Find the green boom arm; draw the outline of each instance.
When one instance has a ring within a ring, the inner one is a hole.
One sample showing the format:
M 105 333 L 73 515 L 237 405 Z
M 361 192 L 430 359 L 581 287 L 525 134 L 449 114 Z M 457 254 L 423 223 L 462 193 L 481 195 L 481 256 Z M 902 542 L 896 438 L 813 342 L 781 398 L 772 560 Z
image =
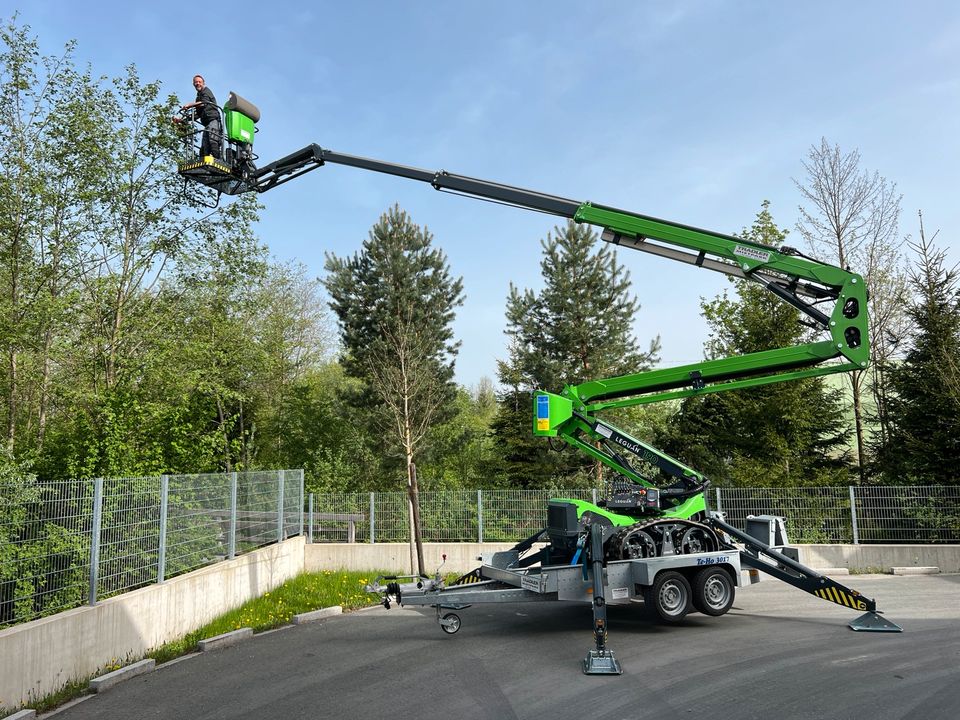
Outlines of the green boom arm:
M 685 495 L 702 485 L 704 478 L 675 459 L 596 418 L 599 411 L 866 368 L 870 358 L 866 289 L 861 275 L 811 259 L 788 247 L 776 248 L 709 231 L 614 208 L 569 199 L 442 171 L 431 171 L 332 151 L 313 144 L 255 170 L 248 161 L 222 164 L 187 163 L 180 166 L 180 175 L 225 193 L 265 192 L 325 164 L 338 164 L 397 176 L 431 184 L 435 189 L 565 217 L 602 228 L 602 240 L 758 283 L 805 315 L 810 325 L 830 337 L 819 342 L 571 385 L 558 394 L 535 392 L 533 432 L 538 436 L 559 437 L 640 485 L 652 485 L 627 460 L 628 453 L 678 479 Z
M 626 461 L 622 448 L 689 484 L 702 482 L 702 476 L 646 444 L 595 420 L 595 414 L 603 410 L 750 387 L 865 368 L 869 361 L 869 337 L 866 289 L 861 275 L 807 258 L 789 248 L 775 248 L 704 230 L 586 203 L 582 204 L 573 219 L 602 227 L 605 241 L 757 282 L 804 313 L 812 326 L 829 333 L 829 339 L 801 345 L 571 385 L 559 395 L 538 391 L 534 399 L 534 434 L 542 436 L 557 436 L 643 486 L 651 484 Z

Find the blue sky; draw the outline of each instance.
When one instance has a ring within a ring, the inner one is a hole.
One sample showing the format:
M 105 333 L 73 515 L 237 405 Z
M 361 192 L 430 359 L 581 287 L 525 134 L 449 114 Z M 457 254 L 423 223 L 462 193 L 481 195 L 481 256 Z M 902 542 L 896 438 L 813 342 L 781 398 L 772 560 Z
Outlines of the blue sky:
M 917 236 L 917 211 L 923 209 L 928 235 L 940 228 L 940 246 L 952 246 L 960 220 L 958 169 L 960 143 L 960 4 L 953 2 L 621 2 L 314 2 L 146 3 L 35 0 L 0 4 L 5 19 L 18 9 L 48 55 L 76 38 L 78 60 L 109 76 L 134 62 L 145 80 L 160 79 L 166 90 L 192 100 L 191 76 L 202 72 L 222 104 L 231 89 L 258 105 L 262 114 L 256 149 L 264 163 L 314 142 L 333 150 L 508 183 L 578 200 L 589 200 L 730 234 L 749 225 L 766 198 L 779 226 L 793 229 L 801 199 L 792 179 L 803 179 L 802 159 L 821 138 L 862 154 L 862 166 L 895 182 L 903 195 L 902 233 Z M 456 379 L 469 386 L 485 375 L 495 379 L 496 360 L 505 358 L 504 305 L 510 283 L 539 288 L 540 243 L 559 219 L 444 194 L 421 183 L 330 165 L 265 195 L 259 235 L 278 259 L 300 259 L 317 277 L 323 274 L 324 253 L 352 254 L 384 211 L 396 202 L 431 231 L 467 292 L 454 329 L 462 342 Z M 708 330 L 699 314 L 699 297 L 712 297 L 727 285 L 720 275 L 623 250 L 641 306 L 635 330 L 642 345 L 659 333 L 666 365 L 699 361 Z

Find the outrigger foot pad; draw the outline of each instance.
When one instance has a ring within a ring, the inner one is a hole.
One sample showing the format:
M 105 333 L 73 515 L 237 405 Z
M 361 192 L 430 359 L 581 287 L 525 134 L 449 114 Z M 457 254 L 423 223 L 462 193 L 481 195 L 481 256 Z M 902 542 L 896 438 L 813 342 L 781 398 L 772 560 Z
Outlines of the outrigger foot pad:
M 873 612 L 868 612 L 847 624 L 853 631 L 881 632 L 903 632 L 902 627 L 882 617 L 877 613 Z
M 623 673 L 620 665 L 610 650 L 590 650 L 583 662 L 583 670 L 584 674 L 608 675 L 618 675 Z

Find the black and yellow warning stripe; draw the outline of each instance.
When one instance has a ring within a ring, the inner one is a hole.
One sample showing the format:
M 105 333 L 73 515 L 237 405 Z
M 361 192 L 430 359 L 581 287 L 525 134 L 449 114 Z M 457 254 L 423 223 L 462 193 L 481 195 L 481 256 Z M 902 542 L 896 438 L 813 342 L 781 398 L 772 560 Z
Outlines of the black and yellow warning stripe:
M 867 610 L 867 605 L 859 594 L 848 591 L 847 589 L 836 585 L 828 585 L 812 591 L 820 598 L 855 610 Z
M 209 155 L 194 161 L 180 163 L 178 167 L 178 172 L 183 173 L 195 170 L 202 169 L 206 170 L 215 169 L 227 174 L 231 174 L 232 170 L 229 166 L 218 159 Z
M 484 579 L 480 572 L 480 568 L 478 568 L 462 576 L 455 581 L 452 586 L 471 584 L 484 581 Z

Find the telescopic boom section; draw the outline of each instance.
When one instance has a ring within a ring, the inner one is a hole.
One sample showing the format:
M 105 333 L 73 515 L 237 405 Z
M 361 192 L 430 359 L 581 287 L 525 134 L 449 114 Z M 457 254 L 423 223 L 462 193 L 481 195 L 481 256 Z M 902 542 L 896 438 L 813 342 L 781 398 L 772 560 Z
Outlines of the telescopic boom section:
M 313 144 L 257 170 L 255 190 L 264 192 L 295 177 L 328 163 L 343 165 L 378 172 L 428 183 L 436 189 L 569 218 L 573 219 L 583 203 L 572 200 L 515 187 L 446 172 L 426 170 L 332 151 Z

